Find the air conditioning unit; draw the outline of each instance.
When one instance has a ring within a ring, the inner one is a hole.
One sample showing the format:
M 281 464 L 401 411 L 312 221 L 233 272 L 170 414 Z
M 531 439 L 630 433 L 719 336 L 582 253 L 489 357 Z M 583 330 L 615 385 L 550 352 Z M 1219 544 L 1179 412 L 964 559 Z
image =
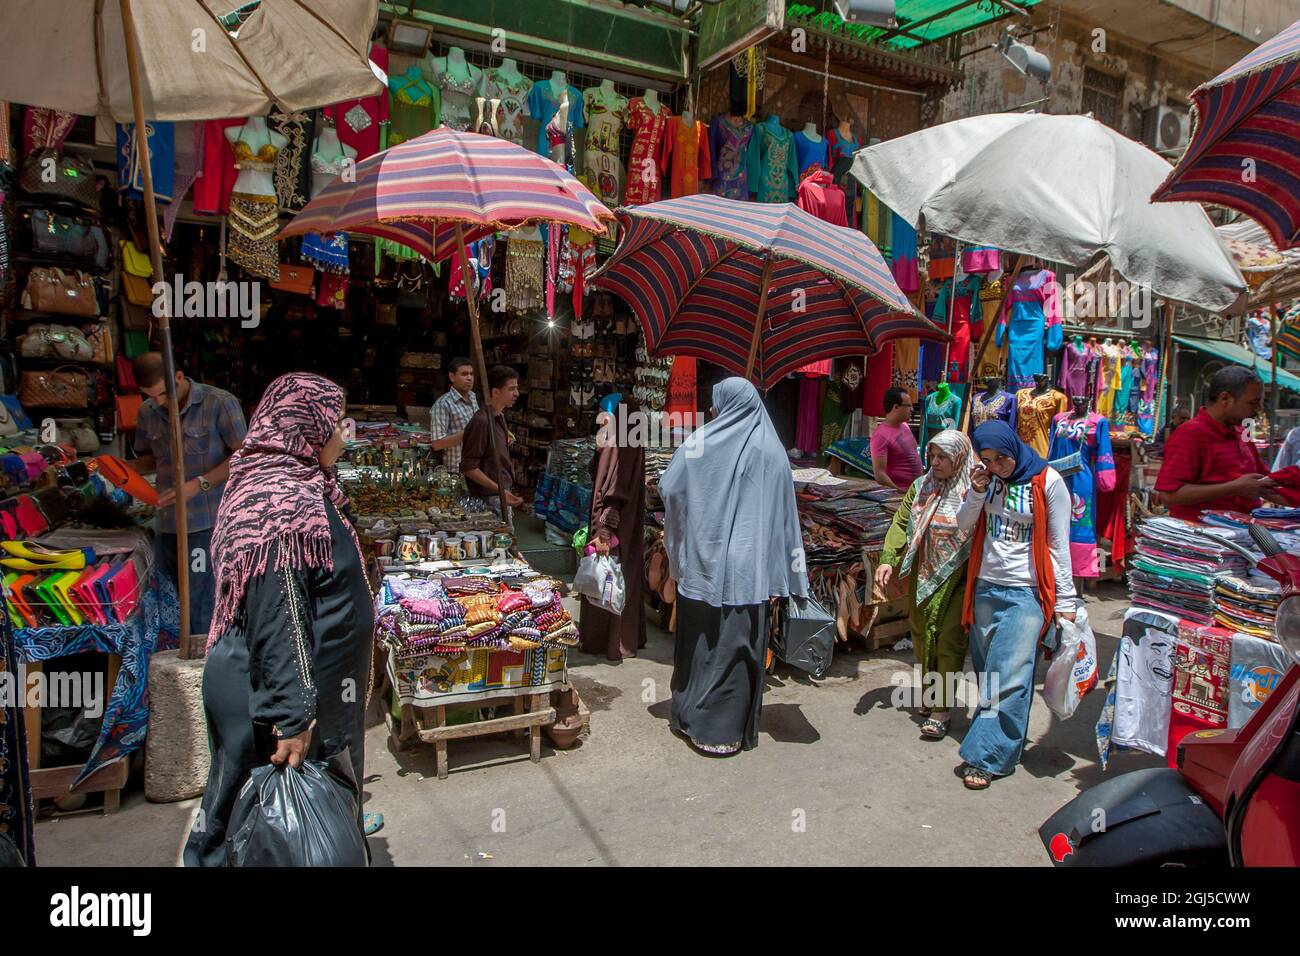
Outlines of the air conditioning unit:
M 1174 151 L 1184 148 L 1189 142 L 1191 130 L 1190 114 L 1187 110 L 1165 105 L 1161 105 L 1146 110 L 1143 115 L 1143 142 L 1157 152 Z

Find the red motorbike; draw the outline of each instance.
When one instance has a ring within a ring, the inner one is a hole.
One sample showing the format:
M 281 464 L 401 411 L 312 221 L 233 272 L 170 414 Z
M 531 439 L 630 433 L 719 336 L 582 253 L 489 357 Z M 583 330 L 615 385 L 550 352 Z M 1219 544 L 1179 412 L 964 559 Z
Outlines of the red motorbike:
M 1300 556 L 1284 553 L 1272 535 L 1263 527 L 1251 526 L 1251 535 L 1266 557 L 1256 567 L 1282 584 L 1282 597 L 1275 627 L 1276 637 L 1294 660 L 1281 681 L 1242 728 L 1196 731 L 1183 738 L 1177 749 L 1177 769 L 1157 768 L 1123 774 L 1085 791 L 1047 820 L 1038 830 L 1046 850 L 1056 866 L 1295 866 L 1300 865 Z M 1253 553 L 1221 539 L 1256 565 Z

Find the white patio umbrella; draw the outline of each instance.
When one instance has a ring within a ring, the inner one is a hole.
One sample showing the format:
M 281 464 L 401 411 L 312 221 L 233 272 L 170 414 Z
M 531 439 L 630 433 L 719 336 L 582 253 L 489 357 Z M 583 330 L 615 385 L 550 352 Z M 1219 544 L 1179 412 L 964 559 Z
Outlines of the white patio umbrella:
M 377 22 L 377 0 L 38 0 L 0 0 L 0 26 L 3 48 L 0 58 L 0 100 L 135 123 L 138 154 L 148 156 L 146 121 L 182 121 L 265 114 L 273 104 L 293 111 L 376 94 L 384 88 L 368 60 L 370 36 Z M 169 320 L 166 309 L 171 297 L 163 296 L 163 314 L 158 317 L 169 404 L 175 481 L 178 489 L 186 481 Z M 186 509 L 178 493 L 176 510 L 181 657 L 195 656 L 190 641 Z M 154 283 L 165 281 L 151 168 L 148 162 L 140 164 Z
M 1071 265 L 1081 272 L 1106 257 L 1113 269 L 1129 282 L 1150 289 L 1154 295 L 1214 312 L 1244 309 L 1247 283 L 1201 206 L 1193 204 L 1152 204 L 1148 197 L 1168 177 L 1172 165 L 1147 148 L 1088 116 L 1005 113 L 962 119 L 865 148 L 856 154 L 851 172 L 886 205 L 915 227 L 956 238 L 967 244 L 992 246 L 1020 254 L 1012 274 L 1005 280 L 1004 302 L 1028 255 Z M 973 366 L 978 368 L 993 337 L 991 328 L 978 347 Z
M 1151 289 L 1156 295 L 1215 312 L 1230 310 L 1240 303 L 1247 284 L 1204 211 L 1197 204 L 1152 204 L 1148 198 L 1173 167 L 1154 152 L 1087 116 L 1008 113 L 961 119 L 863 149 L 856 154 L 851 172 L 885 204 L 915 226 L 960 240 L 1085 268 L 1104 254 L 1124 279 Z

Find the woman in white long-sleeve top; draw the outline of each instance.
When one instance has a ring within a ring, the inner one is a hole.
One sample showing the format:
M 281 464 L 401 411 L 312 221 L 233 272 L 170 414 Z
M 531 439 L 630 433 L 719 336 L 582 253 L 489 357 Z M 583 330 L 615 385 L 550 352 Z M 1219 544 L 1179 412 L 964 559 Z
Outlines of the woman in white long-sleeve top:
M 980 704 L 960 747 L 963 780 L 968 789 L 986 790 L 992 778 L 1012 773 L 1023 752 L 1034 688 L 1034 672 L 1038 646 L 1048 653 L 1055 644 L 1056 619 L 1074 620 L 1076 602 L 1069 546 L 1071 496 L 1063 478 L 1004 422 L 991 421 L 976 428 L 972 441 L 980 460 L 957 521 L 962 529 L 974 529 L 963 610 L 972 660 L 980 678 Z

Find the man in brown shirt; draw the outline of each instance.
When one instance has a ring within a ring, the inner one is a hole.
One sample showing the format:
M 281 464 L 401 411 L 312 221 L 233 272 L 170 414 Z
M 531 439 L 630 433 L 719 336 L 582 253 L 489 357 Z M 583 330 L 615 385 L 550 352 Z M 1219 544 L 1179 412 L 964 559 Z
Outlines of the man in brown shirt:
M 488 371 L 489 403 L 474 413 L 465 427 L 460 468 L 471 494 L 485 498 L 492 510 L 500 512 L 499 492 L 504 487 L 506 503 L 512 509 L 523 504 L 523 499 L 512 492 L 513 472 L 509 449 L 509 438 L 503 413 L 505 409 L 513 407 L 519 396 L 518 372 L 508 366 L 496 366 Z M 489 445 L 489 413 L 495 425 L 495 461 Z M 509 524 L 512 516 L 505 515 Z

